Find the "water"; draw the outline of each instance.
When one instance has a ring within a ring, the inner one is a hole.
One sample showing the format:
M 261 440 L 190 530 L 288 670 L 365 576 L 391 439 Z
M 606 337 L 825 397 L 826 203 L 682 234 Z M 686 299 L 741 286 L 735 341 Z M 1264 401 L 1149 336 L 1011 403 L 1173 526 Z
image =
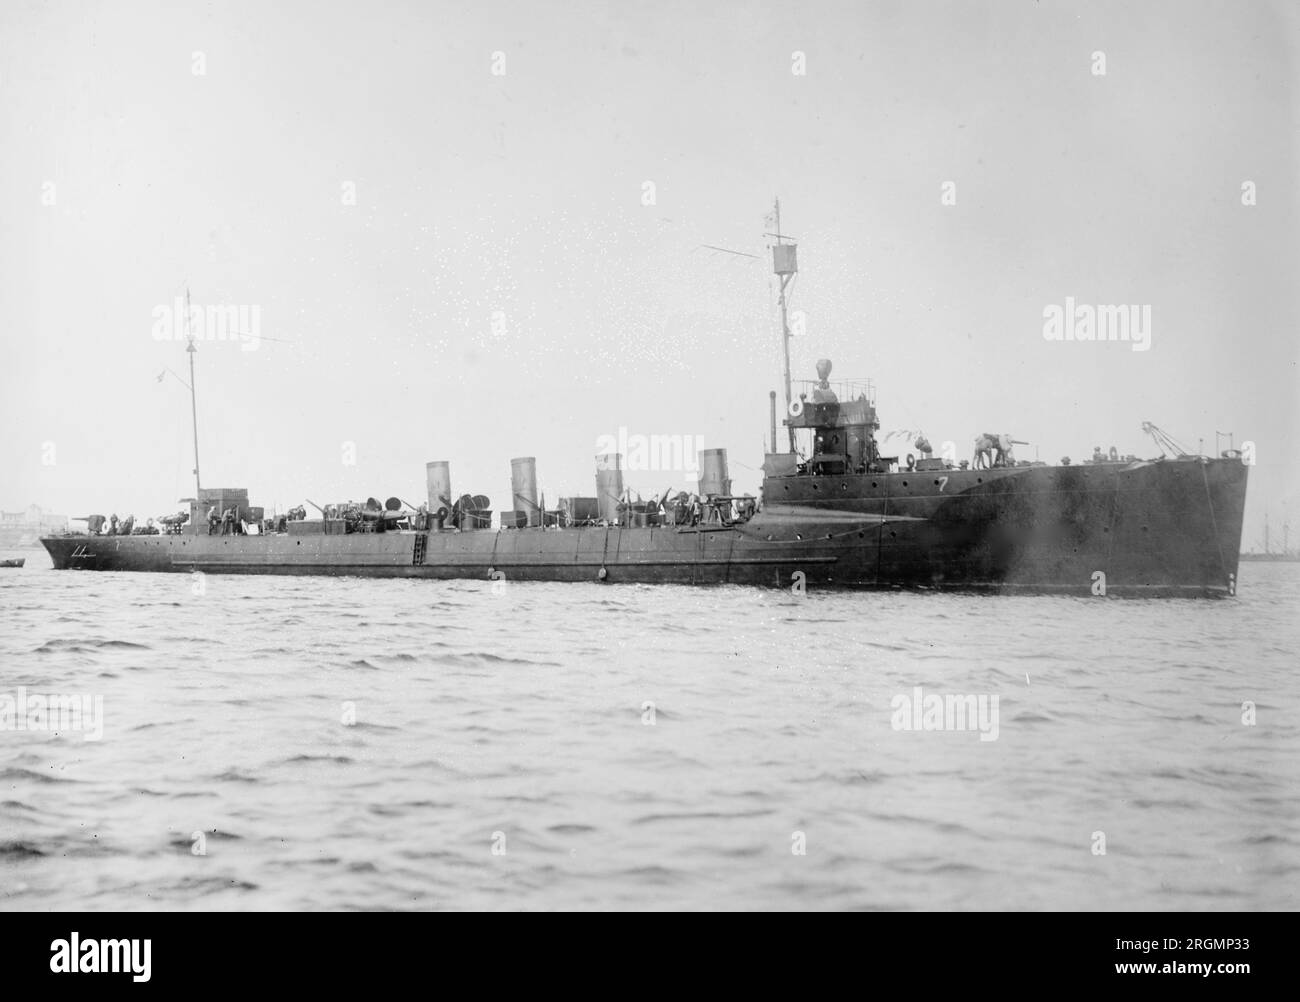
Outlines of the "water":
M 102 695 L 103 737 L 0 730 L 0 909 L 757 909 L 1296 909 L 1300 879 L 1300 741 L 1296 673 L 1300 565 L 1242 564 L 1240 598 L 1222 601 L 791 593 L 743 589 L 582 585 L 451 583 L 206 576 L 203 595 L 189 576 L 52 572 L 43 552 L 27 551 L 24 571 L 0 571 L 0 697 L 26 692 Z M 931 693 L 998 695 L 998 733 L 894 730 L 890 701 L 918 686 Z M 1256 703 L 1257 724 L 1242 724 L 1245 700 Z

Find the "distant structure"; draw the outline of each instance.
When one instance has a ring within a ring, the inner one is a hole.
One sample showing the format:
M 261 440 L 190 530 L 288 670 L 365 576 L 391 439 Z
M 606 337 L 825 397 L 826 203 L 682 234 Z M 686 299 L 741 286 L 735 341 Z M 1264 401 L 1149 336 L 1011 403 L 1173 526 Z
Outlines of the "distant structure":
M 1241 554 L 1241 559 L 1248 561 L 1275 562 L 1300 562 L 1300 551 L 1292 550 L 1289 544 L 1289 523 L 1284 522 L 1282 530 L 1283 544 L 1280 552 L 1271 548 L 1269 515 L 1266 509 L 1265 515 L 1263 537 L 1263 552 L 1245 552 Z
M 0 512 L 0 547 L 8 548 L 31 547 L 39 547 L 39 537 L 54 532 L 66 532 L 68 527 L 68 516 L 48 513 L 36 505 L 30 505 L 25 511 L 15 512 Z

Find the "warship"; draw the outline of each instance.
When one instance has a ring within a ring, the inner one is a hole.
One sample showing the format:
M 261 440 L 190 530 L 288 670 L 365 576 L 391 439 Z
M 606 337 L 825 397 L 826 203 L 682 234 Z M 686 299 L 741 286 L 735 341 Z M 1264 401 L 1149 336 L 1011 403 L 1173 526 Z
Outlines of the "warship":
M 415 506 L 396 497 L 359 503 L 307 504 L 268 519 L 243 488 L 203 488 L 200 482 L 194 376 L 195 338 L 188 337 L 196 490 L 186 509 L 144 527 L 85 515 L 86 529 L 41 537 L 56 569 L 705 585 L 729 584 L 788 588 L 955 589 L 1002 593 L 1219 597 L 1235 595 L 1248 467 L 1233 448 L 1215 457 L 1189 453 L 1152 423 L 1143 424 L 1161 452 L 1152 459 L 1095 450 L 1091 460 L 1053 464 L 1016 459 L 1010 434 L 980 434 L 970 460 L 936 455 L 923 435 L 915 435 L 906 455 L 886 455 L 879 445 L 875 387 L 869 380 L 830 380 L 832 362 L 820 360 L 817 381 L 791 382 L 788 290 L 797 269 L 797 243 L 780 232 L 778 203 L 771 265 L 778 281 L 784 358 L 785 434 L 778 444 L 777 391 L 769 393 L 770 433 L 759 498 L 733 494 L 725 449 L 700 452 L 698 491 L 641 502 L 624 489 L 622 454 L 595 456 L 595 495 L 563 499 L 551 510 L 538 495 L 536 462 L 529 456 L 511 460 L 511 502 L 497 516 L 482 494 L 454 494 L 448 461 L 426 464 L 427 497 Z

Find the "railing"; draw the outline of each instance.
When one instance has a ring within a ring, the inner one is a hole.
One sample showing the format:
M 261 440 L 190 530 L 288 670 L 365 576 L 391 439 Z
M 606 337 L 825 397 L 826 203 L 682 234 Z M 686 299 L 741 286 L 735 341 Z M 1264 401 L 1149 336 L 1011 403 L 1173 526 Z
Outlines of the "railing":
M 844 403 L 865 397 L 868 402 L 875 405 L 875 392 L 874 381 L 867 379 L 828 380 L 829 388 L 834 392 L 839 402 Z M 805 396 L 810 401 L 814 399 L 814 390 L 820 386 L 819 380 L 797 380 L 792 382 L 792 391 L 795 398 Z

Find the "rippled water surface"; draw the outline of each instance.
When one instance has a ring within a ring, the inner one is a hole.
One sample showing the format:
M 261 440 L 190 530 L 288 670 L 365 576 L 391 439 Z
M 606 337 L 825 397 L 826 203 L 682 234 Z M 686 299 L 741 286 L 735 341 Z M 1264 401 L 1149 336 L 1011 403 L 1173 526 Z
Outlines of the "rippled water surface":
M 1300 726 L 1297 672 L 1300 565 L 1242 564 L 1239 598 L 1219 601 L 954 596 L 922 593 L 834 594 L 602 585 L 453 583 L 206 576 L 200 595 L 191 576 L 52 572 L 43 551 L 25 551 L 26 569 L 0 572 L 0 693 L 102 696 L 103 737 L 0 729 L 0 909 L 447 909 L 664 908 L 939 909 L 1294 909 L 1300 902 Z M 896 731 L 890 701 L 921 686 L 924 693 L 998 695 L 997 740 L 969 731 Z M 1256 724 L 1243 724 L 1243 702 L 1255 703 Z

